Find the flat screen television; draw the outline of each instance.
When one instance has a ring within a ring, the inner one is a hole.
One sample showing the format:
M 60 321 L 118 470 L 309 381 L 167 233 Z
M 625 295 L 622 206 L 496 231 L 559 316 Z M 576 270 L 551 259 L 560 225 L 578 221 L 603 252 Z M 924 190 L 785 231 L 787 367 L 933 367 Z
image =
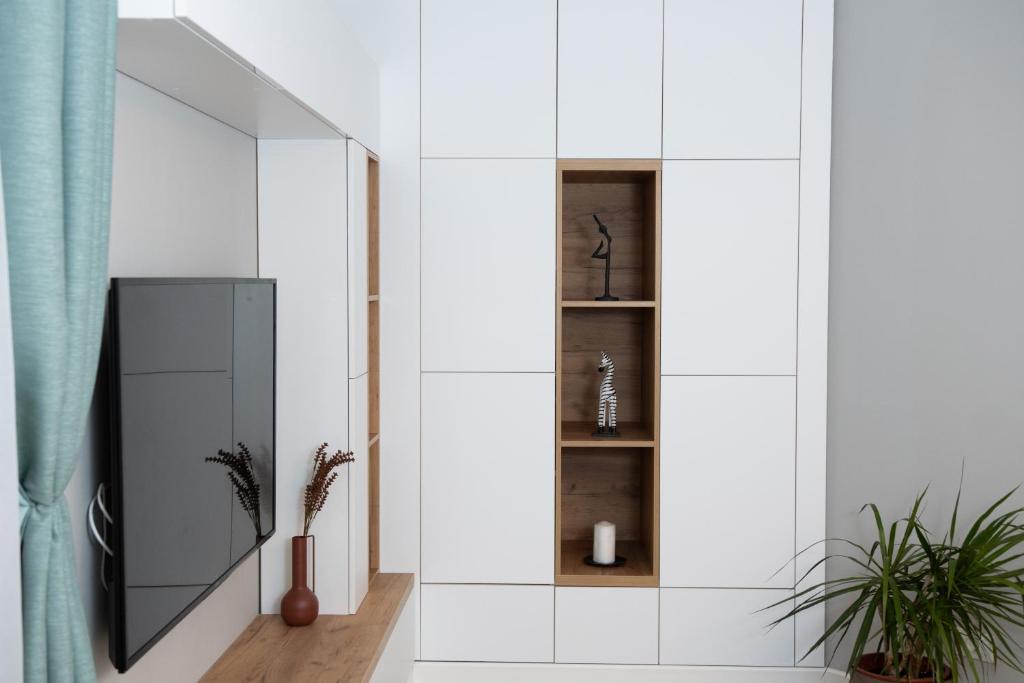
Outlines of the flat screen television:
M 110 657 L 119 671 L 125 671 L 220 584 L 273 534 L 275 523 L 275 281 L 262 279 L 113 279 L 110 292 L 109 343 L 111 439 L 112 577 L 110 588 Z

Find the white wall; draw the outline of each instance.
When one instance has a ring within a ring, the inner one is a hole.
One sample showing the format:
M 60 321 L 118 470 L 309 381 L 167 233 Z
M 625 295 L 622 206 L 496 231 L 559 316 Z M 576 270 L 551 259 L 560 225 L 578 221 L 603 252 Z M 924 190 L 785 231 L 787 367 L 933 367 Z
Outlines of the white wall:
M 117 79 L 112 210 L 109 267 L 111 276 L 201 276 L 252 277 L 257 276 L 256 157 L 255 140 L 120 74 Z M 67 492 L 72 518 L 80 587 L 90 628 L 99 680 L 126 683 L 136 681 L 177 683 L 199 678 L 258 612 L 259 586 L 259 557 L 250 557 L 220 587 L 155 646 L 124 676 L 117 675 L 107 655 L 106 597 L 98 580 L 99 554 L 87 535 L 85 510 L 105 468 L 108 455 L 105 404 L 107 391 L 103 380 L 98 385 L 81 459 Z
M 20 582 L 20 553 L 13 550 L 20 547 L 18 495 L 17 491 L 18 473 L 14 384 L 13 353 L 11 334 L 9 284 L 7 263 L 6 232 L 2 177 L 0 175 L 0 482 L 4 482 L 0 500 L 4 501 L 0 513 L 0 548 L 11 549 L 0 553 L 0 604 L 19 605 L 21 601 Z M 20 618 L 9 618 L 0 623 L 0 679 L 13 681 L 22 679 L 22 631 Z
M 862 541 L 872 538 L 872 524 L 857 512 L 865 502 L 875 501 L 889 520 L 907 512 L 917 492 L 931 484 L 926 521 L 933 530 L 947 525 L 962 467 L 966 467 L 962 519 L 971 517 L 1024 480 L 1024 359 L 1024 311 L 1020 299 L 1024 283 L 1020 180 L 1024 177 L 1024 40 L 1024 2 L 996 0 L 990 2 L 849 0 L 837 3 L 836 24 L 832 220 L 833 231 L 829 365 L 828 486 L 828 535 Z M 1020 682 L 1021 675 L 1004 668 L 991 681 Z M 831 565 L 832 578 L 849 568 Z M 830 616 L 836 617 L 842 605 L 830 605 Z

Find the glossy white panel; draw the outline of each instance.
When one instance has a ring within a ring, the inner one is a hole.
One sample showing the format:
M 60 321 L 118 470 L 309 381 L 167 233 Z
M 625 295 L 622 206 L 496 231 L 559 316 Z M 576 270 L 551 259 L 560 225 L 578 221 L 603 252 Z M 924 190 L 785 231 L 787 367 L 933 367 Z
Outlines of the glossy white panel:
M 356 141 L 348 140 L 348 216 L 347 223 L 348 245 L 348 319 L 349 349 L 348 370 L 350 379 L 367 373 L 368 365 L 368 234 L 367 156 L 366 149 Z
M 426 582 L 471 583 L 551 583 L 553 579 L 554 473 L 554 379 L 552 374 L 425 374 L 422 379 L 422 580 Z
M 598 157 L 656 158 L 661 156 L 662 61 L 662 0 L 559 0 L 558 12 L 558 156 L 564 158 Z
M 370 149 L 378 149 L 380 120 L 378 68 L 342 19 L 339 8 L 328 0 L 304 0 L 299 12 L 295 3 L 287 0 L 263 0 L 257 4 L 244 0 L 175 0 L 175 16 L 212 42 L 224 48 L 252 67 L 267 80 L 277 85 L 339 130 L 355 138 Z
M 264 545 L 261 554 L 261 612 L 278 613 L 281 597 L 291 584 L 290 537 L 302 530 L 302 490 L 308 479 L 311 454 L 323 440 L 333 449 L 344 449 L 348 443 L 347 339 L 346 288 L 347 241 L 346 232 L 346 145 L 344 141 L 263 141 L 258 142 L 259 206 L 259 276 L 277 278 L 277 464 L 277 534 Z M 312 530 L 317 538 L 317 590 L 321 614 L 349 614 L 348 466 L 343 466 L 328 503 L 318 516 Z
M 559 663 L 653 664 L 658 663 L 658 588 L 609 588 L 557 587 L 556 592 L 556 644 L 555 661 Z
M 799 155 L 800 129 L 802 0 L 665 0 L 664 151 L 665 158 L 794 158 Z
M 141 18 L 118 20 L 117 68 L 121 72 L 251 136 L 280 139 L 341 139 L 340 133 L 277 87 L 192 28 L 173 18 L 154 20 Z
M 555 162 L 551 160 L 423 160 L 422 191 L 422 369 L 428 371 L 523 371 L 550 372 L 554 370 L 555 224 Z
M 421 589 L 421 659 L 444 661 L 548 662 L 553 660 L 554 587 L 549 586 L 436 585 L 422 584 Z
M 660 624 L 660 664 L 724 666 L 794 666 L 794 640 L 792 623 L 787 622 L 769 630 L 771 622 L 785 614 L 790 603 L 762 612 L 768 606 L 792 595 L 792 591 L 770 590 L 661 589 Z
M 792 566 L 785 567 L 794 554 L 795 379 L 791 377 L 664 377 L 662 381 L 661 514 L 661 586 L 678 587 L 792 588 L 794 579 Z
M 423 0 L 422 7 L 422 154 L 426 157 L 553 157 L 555 153 L 556 53 L 557 0 Z
M 794 374 L 796 364 L 796 348 L 799 163 L 794 161 L 666 161 L 663 172 L 663 310 L 662 373 L 671 374 Z

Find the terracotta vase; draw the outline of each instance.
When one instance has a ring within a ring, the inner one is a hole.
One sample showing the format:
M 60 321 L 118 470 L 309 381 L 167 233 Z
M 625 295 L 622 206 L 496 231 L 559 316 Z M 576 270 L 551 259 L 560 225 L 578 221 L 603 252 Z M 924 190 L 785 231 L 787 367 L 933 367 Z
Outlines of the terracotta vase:
M 307 540 L 311 537 L 305 536 L 293 536 L 292 541 L 292 585 L 288 592 L 283 596 L 281 603 L 281 616 L 286 623 L 291 626 L 305 626 L 310 624 L 318 617 L 319 603 L 314 592 L 307 587 Z
M 926 677 L 910 679 L 905 677 L 901 678 L 895 676 L 883 675 L 875 672 L 882 670 L 885 663 L 885 656 L 882 652 L 863 655 L 860 660 L 855 674 L 851 683 L 857 683 L 861 681 L 883 681 L 893 683 L 934 683 L 934 677 L 930 675 Z M 948 680 L 952 677 L 951 672 L 947 670 L 942 680 Z

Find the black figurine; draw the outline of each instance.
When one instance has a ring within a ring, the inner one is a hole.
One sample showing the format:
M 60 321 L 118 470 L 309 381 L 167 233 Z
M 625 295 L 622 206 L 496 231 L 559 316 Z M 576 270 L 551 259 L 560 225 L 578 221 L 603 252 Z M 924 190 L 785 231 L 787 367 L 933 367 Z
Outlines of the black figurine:
M 596 214 L 592 214 L 593 217 L 598 226 L 599 233 L 603 235 L 602 241 L 597 247 L 593 253 L 592 258 L 605 260 L 604 290 L 604 294 L 595 298 L 596 301 L 618 301 L 619 297 L 612 296 L 610 293 L 610 278 L 612 243 L 612 238 L 607 228 L 598 218 Z

